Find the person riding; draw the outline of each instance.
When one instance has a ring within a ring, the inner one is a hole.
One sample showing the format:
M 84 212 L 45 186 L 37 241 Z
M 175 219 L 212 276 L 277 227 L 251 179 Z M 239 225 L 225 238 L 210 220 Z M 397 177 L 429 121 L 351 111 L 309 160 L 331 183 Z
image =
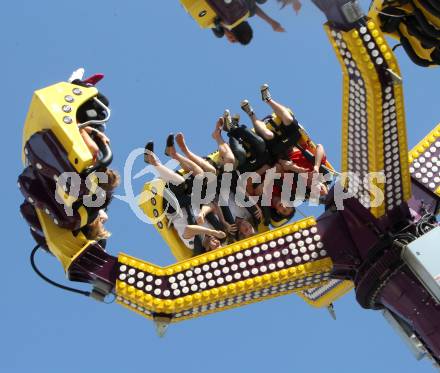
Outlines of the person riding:
M 177 199 L 179 206 L 173 207 L 169 203 L 168 213 L 168 217 L 171 221 L 177 233 L 185 246 L 194 251 L 195 255 L 221 247 L 221 241 L 227 236 L 222 230 L 214 228 L 209 221 L 209 216 L 213 217 L 214 209 L 212 205 L 192 206 L 191 201 L 191 197 L 192 187 L 182 175 L 174 171 L 163 165 L 154 153 L 154 142 L 148 142 L 145 148 L 145 154 L 144 158 L 145 162 L 154 166 L 161 179 L 167 183 L 167 186 Z M 201 175 L 204 170 L 191 160 L 176 152 L 174 145 L 174 136 L 169 136 L 167 140 L 167 145 L 165 154 L 178 161 L 182 167 L 187 172 L 192 172 L 193 176 Z
M 233 28 L 229 30 L 223 23 L 221 19 L 218 19 L 213 30 L 214 34 L 218 37 L 226 36 L 227 40 L 231 43 L 239 43 L 242 45 L 246 45 L 250 43 L 253 37 L 253 29 L 247 21 L 243 21 Z M 263 4 L 268 0 L 244 0 L 244 3 L 249 12 L 249 17 L 257 16 L 270 25 L 275 32 L 285 32 L 285 30 L 280 23 L 269 16 L 258 4 Z
M 277 126 L 273 126 L 273 131 L 268 128 L 267 123 L 273 122 L 273 116 L 269 117 L 266 121 L 262 121 L 257 118 L 253 109 L 248 100 L 243 100 L 241 104 L 242 110 L 246 112 L 250 118 L 254 126 L 256 132 L 265 139 L 270 152 L 277 159 L 284 172 L 309 173 L 310 178 L 314 177 L 311 173 L 317 174 L 329 172 L 324 166 L 326 162 L 326 156 L 324 148 L 322 144 L 312 145 L 310 139 L 305 139 L 302 135 L 303 130 L 290 109 L 279 103 L 273 99 L 267 84 L 261 86 L 261 92 L 262 100 L 270 106 L 276 117 L 282 122 Z M 324 184 L 322 193 L 326 193 L 326 188 Z

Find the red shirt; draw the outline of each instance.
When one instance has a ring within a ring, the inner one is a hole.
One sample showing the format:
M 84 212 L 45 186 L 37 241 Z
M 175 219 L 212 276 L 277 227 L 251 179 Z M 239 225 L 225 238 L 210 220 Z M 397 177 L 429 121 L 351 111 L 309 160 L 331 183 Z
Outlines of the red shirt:
M 288 155 L 290 160 L 298 166 L 307 169 L 307 171 L 312 172 L 313 170 L 314 164 L 308 160 L 298 148 L 294 148 Z M 312 150 L 309 146 L 305 146 L 305 150 L 310 152 L 313 154 Z M 325 164 L 326 162 L 326 156 L 324 156 L 322 160 L 321 164 Z

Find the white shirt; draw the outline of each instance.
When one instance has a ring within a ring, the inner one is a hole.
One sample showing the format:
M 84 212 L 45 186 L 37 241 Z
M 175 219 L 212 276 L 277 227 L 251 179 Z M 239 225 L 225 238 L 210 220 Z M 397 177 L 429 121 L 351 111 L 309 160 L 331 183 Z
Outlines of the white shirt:
M 187 247 L 192 250 L 194 249 L 194 242 L 195 236 L 188 239 L 184 237 L 184 233 L 187 226 L 189 225 L 188 220 L 188 215 L 185 209 L 182 209 L 174 214 L 167 215 L 169 220 L 171 221 L 178 235 L 181 240 L 185 245 Z M 200 209 L 196 207 L 192 209 L 195 218 L 200 213 Z M 202 226 L 207 228 L 214 229 L 209 223 L 205 221 L 205 222 Z M 200 237 L 203 241 L 204 237 L 204 234 L 199 234 Z
M 235 201 L 235 196 L 236 195 L 230 194 L 228 204 L 228 206 L 232 215 L 235 221 L 236 217 L 244 219 L 249 220 L 252 216 L 246 208 L 238 206 L 236 202 Z

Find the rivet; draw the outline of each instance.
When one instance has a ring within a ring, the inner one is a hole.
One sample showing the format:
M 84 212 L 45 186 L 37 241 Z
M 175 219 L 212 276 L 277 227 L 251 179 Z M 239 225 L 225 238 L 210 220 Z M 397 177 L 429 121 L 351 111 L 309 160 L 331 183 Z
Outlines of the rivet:
M 70 95 L 67 95 L 64 97 L 65 101 L 70 103 L 74 102 L 74 98 Z
M 63 117 L 63 119 L 64 123 L 69 124 L 71 124 L 73 120 L 72 119 L 70 116 L 67 116 Z
M 71 91 L 76 95 L 80 95 L 82 94 L 82 90 L 79 88 L 75 88 Z
M 72 109 L 70 105 L 64 105 L 63 104 L 62 109 L 65 113 L 70 113 Z

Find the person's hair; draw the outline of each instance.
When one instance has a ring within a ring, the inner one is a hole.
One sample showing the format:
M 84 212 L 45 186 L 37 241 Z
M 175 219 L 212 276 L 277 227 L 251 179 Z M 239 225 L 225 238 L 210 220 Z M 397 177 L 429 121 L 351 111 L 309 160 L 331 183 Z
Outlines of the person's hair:
M 110 168 L 106 168 L 105 172 L 109 180 L 105 183 L 100 183 L 99 185 L 107 194 L 111 194 L 112 191 L 119 185 L 120 181 L 120 176 L 117 171 Z
M 292 212 L 287 215 L 283 215 L 276 211 L 276 209 L 272 208 L 271 209 L 271 219 L 276 222 L 279 222 L 283 220 L 289 220 L 295 215 L 296 211 L 296 210 L 293 206 L 292 208 Z
M 92 240 L 98 241 L 108 239 L 111 235 L 111 233 L 105 229 L 104 225 L 101 221 L 99 215 L 95 220 L 88 225 L 87 228 L 85 235 L 86 235 L 87 239 Z
M 237 216 L 236 221 L 237 219 L 237 225 L 243 221 L 247 221 L 253 227 L 255 231 L 255 234 L 257 234 L 257 228 L 258 224 L 256 224 L 255 219 L 252 217 L 248 219 L 242 218 L 238 218 Z M 239 225 L 238 227 L 238 231 L 237 235 L 238 241 L 244 240 L 245 239 L 250 237 L 245 237 L 241 231 L 240 230 Z
M 230 30 L 240 44 L 245 45 L 249 44 L 253 37 L 253 32 L 252 28 L 248 22 L 244 21 L 232 29 Z

